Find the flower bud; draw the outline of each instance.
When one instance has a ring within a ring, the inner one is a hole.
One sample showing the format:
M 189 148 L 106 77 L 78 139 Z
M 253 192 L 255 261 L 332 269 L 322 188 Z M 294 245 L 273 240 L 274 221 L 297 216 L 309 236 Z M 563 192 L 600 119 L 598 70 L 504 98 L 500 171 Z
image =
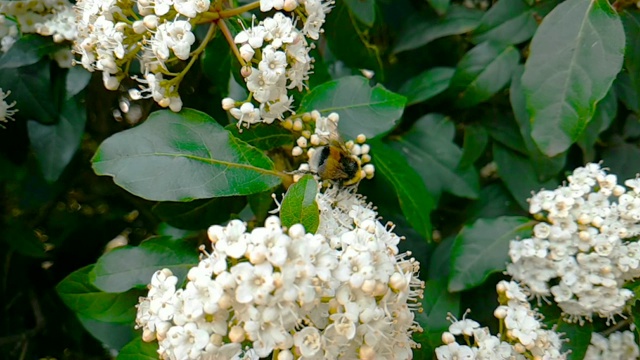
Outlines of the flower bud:
M 225 97 L 227 98 L 222 99 L 222 106 L 223 110 L 228 111 L 235 107 L 235 100 L 229 97 Z

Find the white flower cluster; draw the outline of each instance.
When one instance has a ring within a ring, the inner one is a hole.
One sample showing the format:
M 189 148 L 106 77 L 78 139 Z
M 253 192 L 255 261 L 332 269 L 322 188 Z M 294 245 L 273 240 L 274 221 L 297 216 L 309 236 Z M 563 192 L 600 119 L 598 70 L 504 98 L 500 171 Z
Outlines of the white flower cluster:
M 66 0 L 30 0 L 26 1 L 0 1 L 0 53 L 8 51 L 17 40 L 21 34 L 36 33 L 43 36 L 51 36 L 56 43 L 75 40 L 77 35 L 75 23 L 75 16 L 72 4 Z M 60 67 L 71 67 L 71 54 L 69 49 L 62 48 L 51 55 Z
M 196 23 L 200 15 L 209 10 L 210 0 L 79 0 L 76 5 L 79 34 L 74 50 L 81 55 L 81 64 L 90 71 L 102 71 L 104 84 L 107 89 L 116 90 L 125 76 L 132 62 L 137 58 L 143 73 L 142 78 L 132 77 L 141 83 L 141 90 L 134 89 L 130 90 L 131 99 L 152 98 L 160 105 L 178 112 L 183 105 L 177 90 L 180 77 L 165 79 L 162 74 L 171 74 L 166 65 L 173 59 L 186 60 L 190 58 L 191 47 L 195 41 L 191 25 Z M 134 7 L 138 9 L 139 15 L 133 12 Z
M 640 351 L 638 345 L 635 340 L 633 332 L 629 331 L 625 331 L 623 332 L 614 332 L 607 338 L 595 332 L 592 334 L 591 343 L 588 348 L 584 358 L 584 360 L 599 360 L 603 359 L 620 360 L 634 360 L 640 358 Z
M 309 52 L 312 48 L 304 36 L 314 40 L 318 40 L 326 14 L 330 11 L 333 2 L 318 0 L 261 0 L 261 11 L 277 10 L 294 11 L 300 6 L 304 9 L 303 29 L 299 30 L 295 27 L 297 21 L 277 11 L 273 17 L 269 17 L 237 34 L 234 40 L 240 47 L 239 54 L 247 65 L 241 70 L 251 99 L 257 102 L 257 106 L 250 100 L 244 102 L 229 98 L 223 99 L 223 108 L 238 120 L 238 127 L 264 122 L 269 124 L 276 120 L 284 120 L 286 112 L 292 112 L 293 97 L 287 93 L 292 89 L 303 90 L 313 67 Z M 257 67 L 252 66 L 256 63 Z
M 302 163 L 294 177 L 294 181 L 298 181 L 302 174 L 311 172 L 318 169 L 312 169 L 310 163 L 319 147 L 330 145 L 337 143 L 341 145 L 340 136 L 338 130 L 339 114 L 335 113 L 331 113 L 325 117 L 321 115 L 317 110 L 304 114 L 295 120 L 289 118 L 282 123 L 283 127 L 302 133 L 292 150 L 292 156 L 301 156 L 306 152 L 309 162 Z M 371 163 L 370 146 L 364 142 L 367 140 L 364 134 L 357 135 L 355 142 L 351 140 L 344 143 L 345 150 L 361 165 L 361 170 L 360 179 L 371 179 L 375 174 L 375 167 Z M 305 124 L 313 124 L 314 132 L 305 129 Z
M 607 173 L 597 164 L 592 163 L 576 169 L 568 178 L 568 183 L 553 191 L 543 190 L 532 196 L 529 211 L 543 221 L 534 226 L 532 238 L 511 241 L 509 254 L 513 263 L 507 264 L 507 272 L 516 280 L 521 282 L 533 296 L 540 298 L 552 295 L 568 321 L 578 321 L 591 320 L 594 313 L 608 320 L 623 312 L 625 303 L 633 297 L 633 292 L 623 287 L 626 281 L 640 277 L 640 244 L 634 239 L 640 232 L 640 179 L 631 179 L 624 183 L 633 190 L 628 191 L 625 187 L 617 184 L 617 176 Z
M 15 106 L 16 102 L 14 101 L 9 103 L 4 100 L 12 93 L 10 91 L 4 92 L 0 87 L 0 122 L 8 122 L 9 120 L 13 121 L 14 119 L 12 116 L 19 110 L 15 109 L 10 109 Z
M 160 356 L 165 359 L 230 359 L 248 349 L 247 356 L 254 358 L 272 355 L 274 359 L 368 359 L 379 358 L 412 359 L 412 331 L 421 330 L 414 320 L 414 313 L 419 307 L 423 284 L 417 277 L 419 263 L 399 253 L 397 247 L 400 238 L 376 220 L 377 214 L 361 197 L 340 189 L 334 188 L 318 195 L 318 204 L 321 210 L 320 228 L 316 234 L 306 233 L 303 225 L 295 225 L 284 231 L 277 216 L 268 217 L 264 227 L 258 227 L 249 232 L 241 221 L 233 220 L 226 227 L 212 226 L 208 232 L 213 248 L 210 254 L 203 255 L 198 266 L 189 270 L 186 288 L 176 290 L 177 278 L 167 269 L 156 272 L 151 282 L 148 296 L 141 299 L 136 320 L 145 341 L 158 340 Z
M 272 10 L 270 9 L 282 10 L 290 12 L 302 7 L 305 20 L 302 32 L 305 36 L 315 40 L 319 40 L 319 34 L 323 32 L 322 26 L 324 25 L 326 15 L 330 10 L 335 1 L 311 0 L 260 0 L 260 11 L 265 12 Z
M 452 322 L 448 332 L 443 333 L 442 338 L 445 345 L 436 348 L 436 358 L 442 360 L 451 359 L 504 360 L 549 359 L 566 359 L 566 354 L 561 353 L 562 341 L 559 334 L 552 330 L 544 329 L 540 321 L 541 315 L 531 308 L 526 296 L 516 282 L 501 281 L 497 286 L 498 297 L 501 305 L 494 311 L 494 315 L 501 321 L 501 328 L 506 332 L 500 336 L 491 334 L 489 329 L 472 320 L 464 318 L 458 321 L 451 316 Z M 456 336 L 463 336 L 468 345 L 460 345 L 456 340 Z

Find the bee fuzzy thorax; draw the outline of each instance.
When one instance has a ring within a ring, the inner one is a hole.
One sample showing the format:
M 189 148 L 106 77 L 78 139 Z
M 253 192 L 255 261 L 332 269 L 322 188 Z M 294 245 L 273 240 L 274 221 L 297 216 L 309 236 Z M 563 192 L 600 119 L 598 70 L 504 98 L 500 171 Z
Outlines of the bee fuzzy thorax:
M 297 138 L 295 145 L 292 149 L 292 156 L 297 157 L 303 155 L 306 149 L 307 162 L 301 164 L 294 176 L 295 182 L 305 173 L 312 173 L 319 179 L 328 184 L 336 184 L 344 186 L 356 185 L 364 178 L 371 179 L 374 175 L 375 169 L 371 163 L 370 146 L 365 143 L 367 139 L 364 134 L 358 135 L 355 140 L 343 141 L 338 131 L 339 114 L 333 112 L 324 118 L 317 110 L 300 116 L 304 124 L 310 126 L 315 125 L 313 132 L 307 129 L 301 131 L 301 136 Z

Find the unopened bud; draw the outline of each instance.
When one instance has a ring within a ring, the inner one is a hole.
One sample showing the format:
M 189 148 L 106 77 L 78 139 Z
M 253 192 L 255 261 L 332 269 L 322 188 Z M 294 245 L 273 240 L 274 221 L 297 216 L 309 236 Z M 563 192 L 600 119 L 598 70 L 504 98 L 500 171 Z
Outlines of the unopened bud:
M 222 106 L 223 110 L 228 111 L 235 107 L 235 100 L 229 97 L 225 97 L 227 98 L 222 99 Z

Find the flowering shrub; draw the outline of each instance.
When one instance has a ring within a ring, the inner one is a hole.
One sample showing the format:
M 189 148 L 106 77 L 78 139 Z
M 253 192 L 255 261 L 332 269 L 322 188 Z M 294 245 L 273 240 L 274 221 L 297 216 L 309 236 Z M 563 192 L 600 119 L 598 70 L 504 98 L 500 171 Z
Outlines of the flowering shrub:
M 1 279 L 0 352 L 10 358 L 105 359 L 518 359 L 639 359 L 639 172 L 640 57 L 635 41 L 640 34 L 638 5 L 630 1 L 541 0 L 387 1 L 379 0 L 16 0 L 0 2 L 0 193 L 4 207 L 0 221 Z

